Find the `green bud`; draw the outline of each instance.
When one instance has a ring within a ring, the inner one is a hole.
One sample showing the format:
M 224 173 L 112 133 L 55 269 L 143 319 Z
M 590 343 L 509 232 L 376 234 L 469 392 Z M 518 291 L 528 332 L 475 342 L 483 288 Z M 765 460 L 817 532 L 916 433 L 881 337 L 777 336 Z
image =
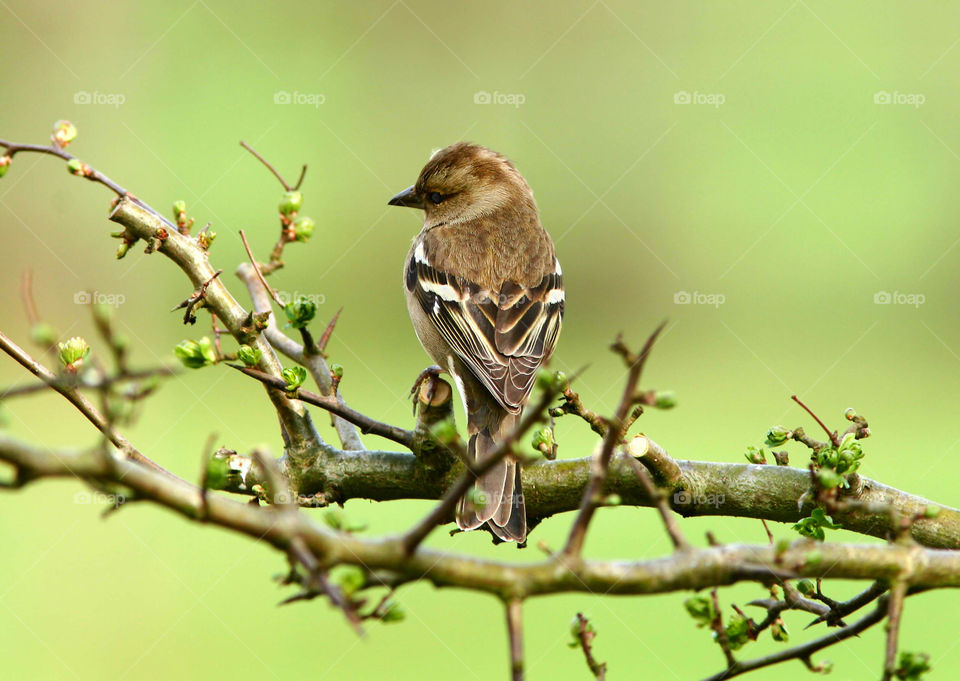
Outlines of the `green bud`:
M 8 155 L 0 156 L 0 177 L 3 177 L 6 173 L 13 159 Z
M 712 600 L 705 596 L 694 596 L 684 600 L 684 606 L 688 613 L 696 622 L 699 628 L 710 626 L 716 615 Z
M 288 325 L 297 329 L 303 329 L 314 319 L 317 309 L 316 303 L 304 297 L 301 297 L 297 300 L 287 304 L 284 308 L 285 313 L 288 319 Z
M 929 655 L 925 653 L 921 653 L 905 651 L 900 654 L 898 667 L 895 676 L 898 679 L 905 681 L 919 681 L 923 675 L 931 670 L 931 666 L 929 662 Z
M 554 372 L 543 369 L 537 373 L 536 383 L 539 389 L 546 392 L 560 392 L 567 386 L 567 378 L 560 372 Z
M 333 529 L 344 532 L 349 533 L 359 532 L 367 528 L 366 524 L 349 522 L 346 518 L 345 514 L 339 509 L 329 509 L 323 516 L 324 522 Z
M 741 648 L 749 641 L 750 625 L 748 619 L 737 613 L 732 615 L 725 629 L 726 634 L 731 650 L 737 650 Z
M 315 227 L 315 222 L 311 218 L 303 216 L 295 219 L 293 225 L 295 240 L 301 242 L 307 242 L 312 235 Z
M 74 158 L 69 160 L 66 165 L 68 172 L 74 175 L 78 175 L 79 176 L 84 174 L 84 168 L 85 164 L 78 159 Z
M 804 579 L 799 581 L 796 585 L 797 590 L 803 595 L 808 597 L 813 596 L 816 592 L 816 590 L 814 582 L 808 579 Z
M 399 622 L 405 619 L 405 613 L 399 603 L 393 600 L 389 600 L 382 611 L 381 620 L 385 623 Z
M 230 472 L 230 465 L 225 459 L 216 457 L 211 457 L 207 465 L 205 482 L 206 482 L 205 488 L 217 490 L 225 488 Z
M 487 493 L 474 486 L 472 486 L 465 496 L 467 503 L 478 509 L 483 509 L 487 506 L 488 500 Z
M 618 494 L 610 494 L 605 497 L 603 501 L 603 506 L 618 506 L 622 504 L 622 497 Z
M 280 213 L 288 217 L 297 212 L 301 209 L 303 201 L 303 197 L 300 191 L 287 191 L 283 196 L 278 207 Z
M 173 203 L 173 213 L 175 219 L 179 219 L 181 215 L 185 214 L 187 209 L 185 201 L 181 200 L 178 200 Z
M 216 351 L 213 344 L 208 337 L 204 336 L 198 341 L 188 340 L 184 340 L 174 348 L 174 353 L 181 361 L 185 367 L 194 369 L 199 368 L 216 363 L 217 359 Z
M 771 447 L 774 447 L 782 445 L 792 436 L 792 432 L 782 426 L 774 426 L 767 431 L 766 438 L 766 444 Z
M 745 454 L 745 458 L 751 463 L 756 464 L 766 464 L 765 452 L 763 448 L 757 448 L 749 445 Z
M 342 379 L 344 372 L 342 365 L 336 363 L 332 363 L 328 366 L 332 377 L 334 377 L 338 380 Z
M 459 436 L 454 422 L 452 418 L 442 420 L 434 424 L 430 429 L 431 436 L 439 442 L 446 445 L 455 442 Z
M 248 345 L 241 345 L 238 349 L 237 356 L 247 367 L 254 367 L 258 365 L 262 355 L 262 351 L 258 348 L 255 348 Z
M 32 340 L 36 345 L 48 347 L 53 345 L 56 341 L 57 333 L 53 326 L 44 322 L 39 322 L 32 327 L 30 331 Z
M 209 250 L 209 249 L 217 235 L 216 233 L 209 230 L 197 234 L 197 242 L 201 249 L 205 250 Z
M 789 549 L 790 545 L 790 541 L 785 538 L 780 538 L 776 543 L 775 548 L 775 552 L 777 555 L 781 555 Z
M 90 348 L 86 341 L 81 337 L 74 337 L 57 345 L 59 359 L 62 363 L 67 371 L 71 373 L 76 373 L 77 369 L 82 365 L 83 361 L 90 352 Z
M 575 648 L 580 645 L 581 627 L 581 614 L 572 618 L 569 627 L 570 634 L 572 640 L 568 643 L 568 647 Z M 596 636 L 597 631 L 591 620 L 583 616 L 583 631 L 584 637 L 588 639 Z
M 853 420 L 856 415 L 855 408 L 850 407 L 845 409 L 843 413 L 844 417 L 848 420 Z
M 789 636 L 788 631 L 782 619 L 778 618 L 771 626 L 771 634 L 774 641 L 781 642 L 789 642 Z
M 307 376 L 307 372 L 305 368 L 301 366 L 296 366 L 282 369 L 281 376 L 286 383 L 284 389 L 288 391 L 294 391 L 300 388 L 306 380 Z
M 923 514 L 925 518 L 934 518 L 938 516 L 941 511 L 941 507 L 932 505 L 928 505 L 925 509 Z
M 346 565 L 341 565 L 330 572 L 330 581 L 338 586 L 346 596 L 350 597 L 365 587 L 367 582 L 366 572 L 358 566 Z
M 555 443 L 553 430 L 548 426 L 544 426 L 536 431 L 533 436 L 531 443 L 534 448 L 549 457 L 553 455 Z
M 817 473 L 818 480 L 821 486 L 826 489 L 832 489 L 839 486 L 845 482 L 842 476 L 834 470 L 829 468 L 822 468 Z
M 655 407 L 659 409 L 673 409 L 677 404 L 677 399 L 675 393 L 671 391 L 665 391 L 656 393 Z
M 70 122 L 66 120 L 61 120 L 56 122 L 53 129 L 52 138 L 58 146 L 65 147 L 71 142 L 75 140 L 78 134 L 77 128 Z

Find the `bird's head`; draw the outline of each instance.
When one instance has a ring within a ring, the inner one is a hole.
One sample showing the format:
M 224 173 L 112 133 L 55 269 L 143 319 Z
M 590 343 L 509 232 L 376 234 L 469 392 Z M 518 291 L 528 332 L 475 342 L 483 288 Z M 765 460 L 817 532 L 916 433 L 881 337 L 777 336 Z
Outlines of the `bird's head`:
M 388 204 L 424 209 L 426 228 L 467 222 L 505 209 L 520 211 L 537 211 L 531 190 L 522 176 L 508 159 L 493 151 L 475 144 L 460 142 L 437 151 L 422 170 L 415 184 L 392 198 Z

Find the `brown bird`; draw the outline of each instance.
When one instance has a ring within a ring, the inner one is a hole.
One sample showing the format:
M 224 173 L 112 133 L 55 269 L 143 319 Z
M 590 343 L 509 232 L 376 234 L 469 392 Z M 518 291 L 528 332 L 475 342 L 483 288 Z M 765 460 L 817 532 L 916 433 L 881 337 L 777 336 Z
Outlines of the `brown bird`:
M 515 428 L 531 390 L 536 373 L 552 354 L 560 332 L 564 306 L 562 275 L 550 237 L 542 227 L 531 188 L 509 159 L 477 144 L 457 143 L 435 153 L 420 173 L 417 183 L 389 200 L 389 204 L 423 209 L 424 223 L 409 252 L 403 270 L 408 309 L 419 340 L 432 359 L 455 379 L 467 413 L 470 458 L 481 461 Z M 456 522 L 467 531 L 485 524 L 502 540 L 524 542 L 527 530 L 519 463 L 509 456 L 477 479 L 474 492 L 459 500 Z

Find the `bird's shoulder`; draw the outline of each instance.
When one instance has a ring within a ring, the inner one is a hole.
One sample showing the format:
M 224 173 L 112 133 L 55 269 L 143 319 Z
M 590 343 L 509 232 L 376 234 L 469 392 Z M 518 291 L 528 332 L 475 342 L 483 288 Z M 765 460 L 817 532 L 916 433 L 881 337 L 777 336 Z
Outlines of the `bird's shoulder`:
M 553 243 L 546 231 L 542 228 L 536 215 L 504 215 L 494 214 L 458 224 L 433 227 L 421 234 L 414 246 L 421 248 L 423 257 L 433 268 L 475 284 L 486 291 L 497 292 L 508 282 L 527 287 L 535 287 L 557 267 Z

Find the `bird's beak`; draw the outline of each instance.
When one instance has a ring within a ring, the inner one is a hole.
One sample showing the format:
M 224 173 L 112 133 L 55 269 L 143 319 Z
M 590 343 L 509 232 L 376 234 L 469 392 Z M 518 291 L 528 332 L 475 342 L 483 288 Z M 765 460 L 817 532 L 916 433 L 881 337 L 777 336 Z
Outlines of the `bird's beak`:
M 388 205 L 410 207 L 423 209 L 424 207 L 422 200 L 415 191 L 414 186 L 411 186 L 393 197 L 388 201 Z

